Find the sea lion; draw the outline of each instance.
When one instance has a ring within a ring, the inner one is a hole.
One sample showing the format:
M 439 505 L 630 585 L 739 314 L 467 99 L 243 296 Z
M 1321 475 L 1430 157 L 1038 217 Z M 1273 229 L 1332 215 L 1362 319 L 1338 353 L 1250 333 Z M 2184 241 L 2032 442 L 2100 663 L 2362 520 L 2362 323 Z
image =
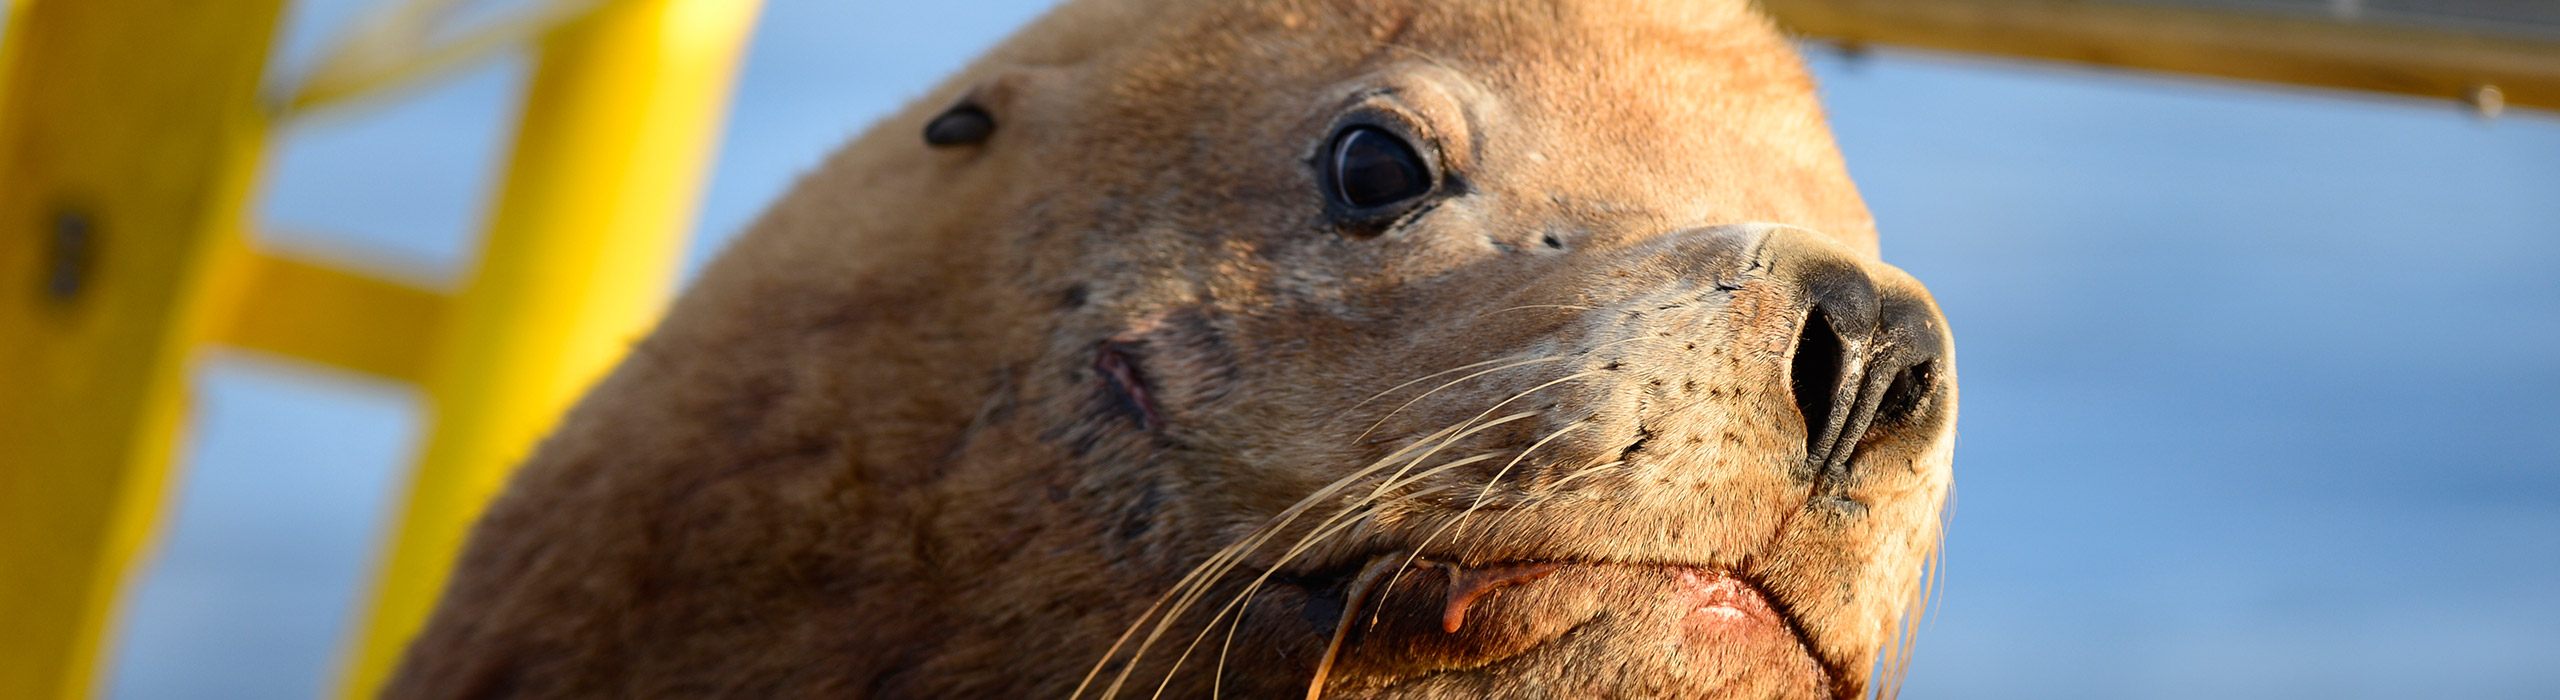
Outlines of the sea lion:
M 1879 260 L 1872 224 L 1829 138 L 1808 76 L 1784 39 L 1743 0 L 1084 0 L 1059 8 L 826 161 L 735 242 L 539 449 L 481 521 L 437 610 L 388 688 L 388 698 L 741 697 L 1853 697 L 1880 690 L 1923 582 L 1949 480 L 1957 377 L 1945 323 L 1923 287 Z

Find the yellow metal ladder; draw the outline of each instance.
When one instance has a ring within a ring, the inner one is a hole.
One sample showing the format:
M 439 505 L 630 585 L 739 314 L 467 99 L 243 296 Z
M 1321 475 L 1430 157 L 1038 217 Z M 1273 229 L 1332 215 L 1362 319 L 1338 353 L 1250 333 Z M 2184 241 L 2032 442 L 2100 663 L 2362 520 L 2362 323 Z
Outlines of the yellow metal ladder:
M 349 654 L 341 688 L 349 698 L 373 695 L 430 609 L 471 520 L 553 420 L 650 325 L 663 303 L 691 222 L 739 56 L 759 8 L 758 0 L 607 0 L 587 3 L 535 34 L 537 62 L 480 260 L 458 293 L 434 292 L 252 250 L 246 217 L 264 137 L 289 104 L 259 97 L 282 0 L 13 0 L 0 52 L 0 700 L 88 697 L 129 567 L 153 530 L 184 413 L 189 368 L 207 343 L 248 347 L 419 384 L 430 403 L 430 433 L 375 579 L 373 603 Z M 406 80 L 420 71 L 387 71 L 383 80 Z

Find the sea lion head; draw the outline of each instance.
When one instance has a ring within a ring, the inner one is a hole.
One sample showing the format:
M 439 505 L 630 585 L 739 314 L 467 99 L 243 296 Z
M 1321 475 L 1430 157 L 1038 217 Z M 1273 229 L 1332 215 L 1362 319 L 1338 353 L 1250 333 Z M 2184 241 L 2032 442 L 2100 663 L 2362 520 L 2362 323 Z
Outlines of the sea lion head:
M 1947 326 L 1922 286 L 1879 260 L 1872 224 L 1826 131 L 1809 78 L 1784 39 L 1741 0 L 1452 2 L 1093 0 L 1062 7 L 827 161 L 712 266 L 659 329 L 578 411 L 495 508 L 402 682 L 438 674 L 631 694 L 695 687 L 887 697 L 1275 697 L 1856 697 L 1889 676 L 1903 620 L 1914 613 L 1950 476 L 1956 381 Z

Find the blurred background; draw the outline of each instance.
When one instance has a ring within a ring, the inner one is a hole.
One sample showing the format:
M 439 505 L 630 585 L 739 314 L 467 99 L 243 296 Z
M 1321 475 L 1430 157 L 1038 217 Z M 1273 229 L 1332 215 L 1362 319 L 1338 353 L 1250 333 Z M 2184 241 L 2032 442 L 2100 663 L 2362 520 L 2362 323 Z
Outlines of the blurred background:
M 1883 230 L 1885 257 L 1930 285 L 1956 328 L 1965 403 L 1945 567 L 1904 698 L 2560 698 L 2560 115 L 2524 108 L 2489 119 L 2453 103 L 1807 43 L 1839 140 Z M 422 399 L 407 387 L 246 351 L 218 351 L 203 361 L 157 547 L 128 586 L 101 688 L 113 698 L 308 698 L 326 695 L 422 428 Z M 394 101 L 295 125 L 271 141 L 256 207 L 260 244 L 435 287 L 453 287 L 473 256 L 527 71 L 522 56 L 472 68 Z M 742 75 L 687 266 L 688 274 L 827 152 L 1040 12 L 1047 2 L 769 0 Z M 357 0 L 298 0 L 280 37 L 280 71 L 304 64 L 367 5 Z

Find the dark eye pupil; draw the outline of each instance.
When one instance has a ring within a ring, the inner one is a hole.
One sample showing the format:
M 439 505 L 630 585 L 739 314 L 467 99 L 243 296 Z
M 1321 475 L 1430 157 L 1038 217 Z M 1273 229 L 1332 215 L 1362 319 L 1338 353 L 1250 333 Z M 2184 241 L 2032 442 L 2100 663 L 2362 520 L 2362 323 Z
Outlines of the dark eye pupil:
M 1334 150 L 1334 176 L 1338 195 L 1342 202 L 1354 208 L 1369 208 L 1391 204 L 1424 194 L 1431 186 L 1429 174 L 1412 148 L 1399 139 L 1377 128 L 1364 126 L 1349 129 L 1337 138 Z

